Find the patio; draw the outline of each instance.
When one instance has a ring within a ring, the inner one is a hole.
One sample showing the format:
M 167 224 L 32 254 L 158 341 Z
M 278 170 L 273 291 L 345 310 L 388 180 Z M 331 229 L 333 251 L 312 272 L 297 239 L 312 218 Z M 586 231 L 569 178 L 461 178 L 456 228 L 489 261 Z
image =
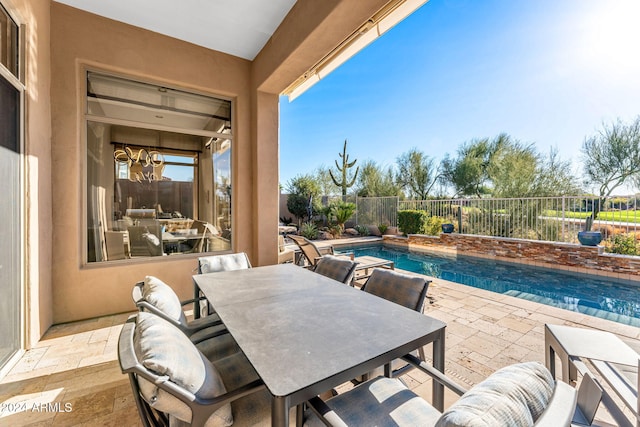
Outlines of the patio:
M 140 425 L 127 378 L 121 374 L 117 360 L 117 337 L 128 313 L 52 326 L 37 345 L 25 353 L 20 361 L 0 383 L 1 424 L 30 426 L 41 425 L 69 426 L 78 425 Z M 447 323 L 446 360 L 446 374 L 468 388 L 482 380 L 501 367 L 521 361 L 544 361 L 544 323 L 550 323 L 583 326 L 613 332 L 634 348 L 640 351 L 640 329 L 572 312 L 493 293 L 442 280 L 435 279 L 427 292 L 431 302 L 424 312 Z M 413 370 L 404 377 L 407 384 L 419 394 L 430 400 L 431 387 L 426 377 Z M 607 412 L 599 411 L 597 418 L 601 425 L 611 425 Z M 455 400 L 455 395 L 446 394 L 446 405 Z

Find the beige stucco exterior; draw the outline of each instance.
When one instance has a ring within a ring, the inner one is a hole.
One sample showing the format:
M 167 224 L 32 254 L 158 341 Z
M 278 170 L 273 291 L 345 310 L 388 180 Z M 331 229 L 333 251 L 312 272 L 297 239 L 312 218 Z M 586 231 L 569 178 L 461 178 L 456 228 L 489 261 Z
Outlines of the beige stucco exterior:
M 87 13 L 49 0 L 0 0 L 24 25 L 26 56 L 25 101 L 25 346 L 35 343 L 52 324 L 134 310 L 131 294 L 132 284 L 146 275 L 157 275 L 175 287 L 181 297 L 191 296 L 191 276 L 196 265 L 196 256 L 163 257 L 159 260 L 131 261 L 86 265 L 84 261 L 85 199 L 84 161 L 86 157 L 85 125 L 83 118 L 86 69 L 94 69 L 142 80 L 228 98 L 233 101 L 234 126 L 233 177 L 233 251 L 247 251 L 254 266 L 271 264 L 277 261 L 278 181 L 278 113 L 279 93 L 343 40 L 385 4 L 388 0 L 299 0 L 254 61 L 250 61 L 190 44 L 159 34 Z

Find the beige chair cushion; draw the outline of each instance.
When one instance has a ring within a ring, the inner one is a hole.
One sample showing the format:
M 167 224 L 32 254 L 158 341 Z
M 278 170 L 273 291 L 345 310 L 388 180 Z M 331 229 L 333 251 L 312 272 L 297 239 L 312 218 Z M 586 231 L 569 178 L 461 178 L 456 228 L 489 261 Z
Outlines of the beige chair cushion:
M 227 392 L 224 384 L 217 370 L 211 363 L 180 330 L 163 319 L 151 313 L 139 312 L 134 337 L 134 349 L 138 358 L 146 368 L 161 376 L 166 376 L 165 381 L 173 382 L 201 399 L 211 399 Z M 138 380 L 141 393 L 145 399 L 153 408 L 171 415 L 185 422 L 191 422 L 191 409 L 182 401 L 139 376 Z M 230 403 L 213 413 L 206 423 L 207 427 L 230 426 L 233 422 Z
M 516 427 L 533 426 L 535 422 L 545 410 L 553 394 L 555 382 L 549 371 L 540 362 L 527 362 L 508 366 L 497 371 L 467 392 L 446 411 L 442 414 L 435 427 L 452 427 L 457 426 L 478 427 L 505 426 Z
M 171 287 L 159 279 L 153 276 L 145 276 L 142 292 L 142 296 L 144 300 L 151 304 L 171 318 L 183 324 L 187 323 L 180 301 L 178 297 Z

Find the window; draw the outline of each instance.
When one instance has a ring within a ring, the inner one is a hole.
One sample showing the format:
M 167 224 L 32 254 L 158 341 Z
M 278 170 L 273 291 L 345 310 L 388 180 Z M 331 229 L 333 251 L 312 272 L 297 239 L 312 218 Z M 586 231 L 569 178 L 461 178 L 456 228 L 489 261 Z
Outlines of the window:
M 12 74 L 16 77 L 19 77 L 19 71 L 18 67 L 19 61 L 19 42 L 18 40 L 19 28 L 17 24 L 10 16 L 4 7 L 0 3 L 0 63 Z
M 88 72 L 86 113 L 87 133 L 87 259 L 88 263 L 194 253 L 223 251 L 231 249 L 231 105 L 230 101 L 151 84 L 133 81 L 94 72 Z

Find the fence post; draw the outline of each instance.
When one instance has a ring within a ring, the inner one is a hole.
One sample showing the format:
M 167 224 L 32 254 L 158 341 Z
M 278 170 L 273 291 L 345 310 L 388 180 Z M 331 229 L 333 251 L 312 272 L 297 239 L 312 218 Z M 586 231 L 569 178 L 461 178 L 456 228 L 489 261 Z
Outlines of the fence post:
M 563 195 L 562 198 L 562 241 L 565 242 L 567 241 L 566 233 L 565 218 L 565 208 L 566 210 L 565 201 L 565 197 L 567 197 Z

